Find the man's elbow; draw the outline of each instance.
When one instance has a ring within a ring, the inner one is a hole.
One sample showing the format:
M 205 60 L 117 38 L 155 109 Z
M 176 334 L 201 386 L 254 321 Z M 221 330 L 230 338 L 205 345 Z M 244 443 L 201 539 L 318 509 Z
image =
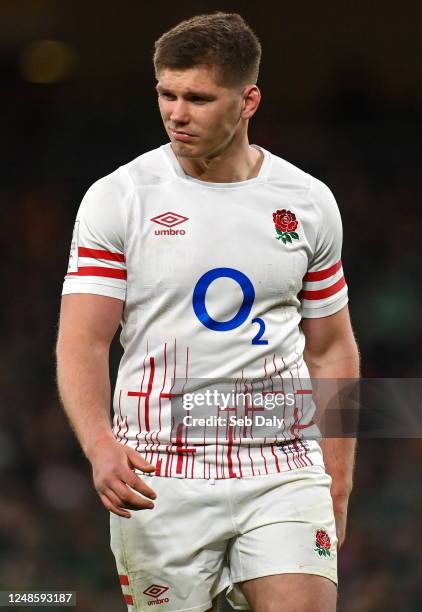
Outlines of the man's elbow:
M 322 350 L 314 351 L 305 347 L 304 354 L 305 361 L 309 367 L 320 370 L 330 365 L 336 364 L 339 366 L 348 364 L 350 369 L 358 373 L 360 369 L 360 356 L 358 346 L 354 336 L 340 339 L 330 344 Z

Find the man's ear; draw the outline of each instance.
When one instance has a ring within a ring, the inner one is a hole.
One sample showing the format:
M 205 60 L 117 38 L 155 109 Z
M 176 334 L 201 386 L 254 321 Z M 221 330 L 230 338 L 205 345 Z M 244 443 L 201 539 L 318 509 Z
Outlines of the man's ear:
M 259 105 L 261 98 L 261 93 L 259 89 L 256 85 L 249 85 L 244 89 L 243 98 L 242 113 L 241 115 L 243 119 L 250 119 L 255 113 Z

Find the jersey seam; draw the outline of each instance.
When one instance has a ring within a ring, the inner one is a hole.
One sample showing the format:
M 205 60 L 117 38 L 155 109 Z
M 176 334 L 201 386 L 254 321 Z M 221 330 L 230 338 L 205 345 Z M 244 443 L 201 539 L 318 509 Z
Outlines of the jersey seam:
M 127 237 L 128 215 L 126 212 L 125 207 L 126 201 L 132 196 L 136 195 L 137 186 L 135 184 L 130 174 L 125 165 L 119 167 L 120 170 L 123 170 L 129 179 L 131 185 L 131 189 L 125 194 L 119 203 L 120 208 L 123 215 L 124 223 L 124 233 L 123 252 L 126 253 Z
M 164 148 L 167 145 L 162 145 L 160 148 L 161 154 L 164 159 L 166 164 L 174 178 L 180 178 L 172 164 Z
M 309 186 L 307 196 L 308 197 L 317 219 L 318 219 L 318 213 L 317 208 L 311 193 L 312 188 L 314 180 L 312 176 L 308 174 L 310 178 Z M 310 268 L 312 263 L 312 259 L 314 259 L 320 236 L 321 226 L 320 222 L 317 227 L 317 230 L 315 238 L 315 245 L 313 251 L 313 256 L 309 263 L 308 268 Z
M 123 165 L 119 167 L 119 169 L 124 171 L 129 179 L 130 182 L 133 188 L 135 185 L 135 184 L 129 172 L 126 167 L 126 165 Z

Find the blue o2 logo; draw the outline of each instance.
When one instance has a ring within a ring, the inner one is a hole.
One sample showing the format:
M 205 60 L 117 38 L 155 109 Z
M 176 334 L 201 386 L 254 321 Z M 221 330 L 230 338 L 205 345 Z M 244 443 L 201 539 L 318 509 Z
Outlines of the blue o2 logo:
M 214 331 L 226 331 L 234 329 L 240 326 L 249 316 L 255 297 L 255 291 L 251 282 L 247 276 L 240 271 L 230 268 L 215 268 L 205 273 L 198 281 L 194 289 L 193 296 L 193 306 L 195 313 L 198 318 L 205 326 Z M 212 282 L 220 278 L 231 278 L 239 284 L 242 290 L 244 298 L 241 306 L 238 312 L 231 320 L 223 322 L 217 321 L 211 318 L 207 311 L 205 301 L 206 293 Z
M 238 270 L 231 268 L 215 268 L 205 273 L 198 281 L 193 292 L 193 308 L 196 315 L 202 324 L 213 331 L 223 332 L 235 329 L 244 323 L 249 317 L 255 297 L 255 291 L 252 283 L 246 275 Z M 234 317 L 227 321 L 217 321 L 210 316 L 207 310 L 205 300 L 207 291 L 209 287 L 215 280 L 221 278 L 229 278 L 238 283 L 243 293 L 243 301 L 238 311 Z M 252 344 L 268 344 L 268 340 L 261 340 L 265 330 L 265 322 L 260 318 L 256 318 L 252 320 L 252 324 L 258 323 L 259 327 L 258 333 L 252 340 Z

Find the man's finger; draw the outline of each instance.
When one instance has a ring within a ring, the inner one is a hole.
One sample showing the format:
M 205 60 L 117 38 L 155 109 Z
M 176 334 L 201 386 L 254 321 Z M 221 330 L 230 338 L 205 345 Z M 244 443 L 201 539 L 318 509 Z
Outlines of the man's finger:
M 134 473 L 133 472 L 126 481 L 127 485 L 136 491 L 147 497 L 151 499 L 156 499 L 157 496 L 154 490 L 149 487 L 139 476 Z
M 119 499 L 119 503 L 122 507 L 136 510 L 143 509 L 151 509 L 155 506 L 151 501 L 122 482 L 117 482 L 113 487 L 113 492 L 117 495 Z
M 140 456 L 138 452 L 133 449 L 124 446 L 128 458 L 133 467 L 137 468 L 145 472 L 151 473 L 151 472 L 155 471 L 155 467 Z
M 112 489 L 108 488 L 103 491 L 104 494 L 112 504 L 114 507 L 122 509 L 122 505 L 121 501 L 117 495 L 116 495 Z
M 127 511 L 114 505 L 108 498 L 107 496 L 101 493 L 99 493 L 100 498 L 103 504 L 109 512 L 111 512 L 119 516 L 126 518 L 130 518 L 131 514 Z

